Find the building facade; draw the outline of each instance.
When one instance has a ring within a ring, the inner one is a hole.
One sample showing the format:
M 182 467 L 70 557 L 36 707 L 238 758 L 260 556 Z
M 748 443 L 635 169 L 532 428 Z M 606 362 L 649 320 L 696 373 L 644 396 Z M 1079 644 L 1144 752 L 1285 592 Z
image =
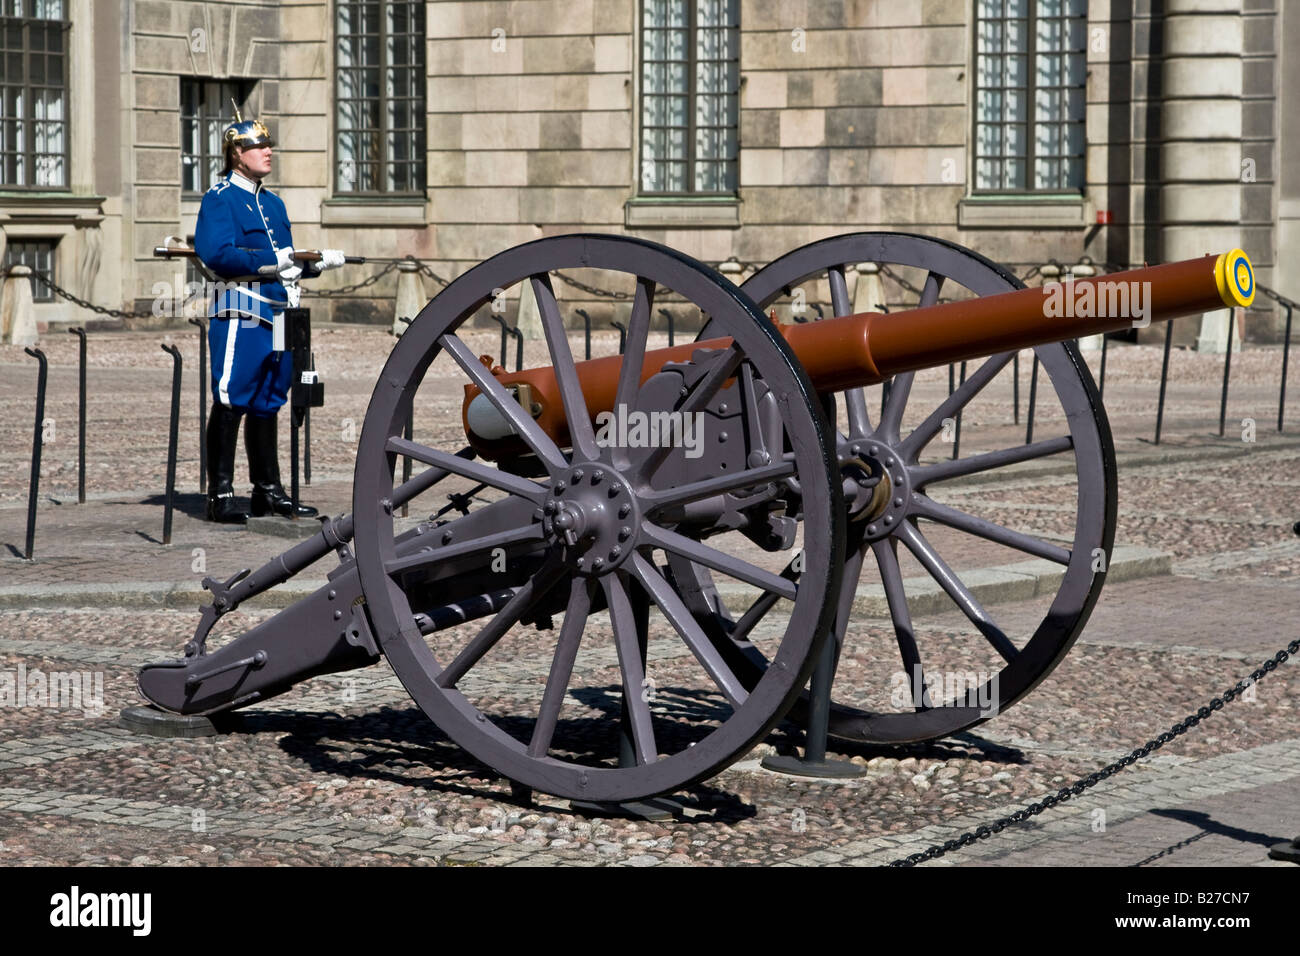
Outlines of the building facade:
M 220 168 L 219 135 L 234 102 L 267 122 L 277 143 L 269 186 L 285 199 L 299 247 L 333 247 L 372 257 L 416 256 L 448 278 L 514 243 L 571 231 L 628 232 L 668 244 L 710 262 L 765 263 L 802 243 L 851 230 L 891 229 L 936 235 L 971 247 L 1021 273 L 1049 261 L 1129 265 L 1183 258 L 1240 245 L 1251 254 L 1261 283 L 1300 300 L 1300 163 L 1300 3 L 1272 0 L 419 0 L 3 0 L 1 13 L 0 235 L 5 261 L 32 264 L 70 292 L 97 304 L 154 314 L 161 291 L 184 285 L 177 266 L 151 255 L 164 236 L 191 236 L 201 196 Z M 350 295 L 311 301 L 322 319 L 389 322 L 397 276 Z M 36 283 L 38 320 L 83 323 L 89 316 Z M 1244 324 L 1251 340 L 1276 340 L 1281 320 L 1262 297 Z M 375 269 L 360 267 L 327 274 L 322 287 L 355 282 Z M 164 310 L 132 324 L 174 321 Z

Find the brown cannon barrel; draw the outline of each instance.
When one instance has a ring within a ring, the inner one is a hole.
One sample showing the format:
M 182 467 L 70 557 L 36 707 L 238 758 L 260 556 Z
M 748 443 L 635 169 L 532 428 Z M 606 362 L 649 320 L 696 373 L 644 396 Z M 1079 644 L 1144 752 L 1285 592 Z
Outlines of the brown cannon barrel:
M 1236 249 L 1219 255 L 1132 270 L 893 313 L 864 313 L 800 325 L 778 326 L 818 392 L 832 392 L 876 384 L 899 373 L 1221 309 L 1252 304 L 1255 292 L 1252 267 L 1245 253 Z M 527 385 L 539 425 L 562 446 L 570 439 L 552 368 L 541 367 L 496 375 L 503 385 Z M 591 417 L 613 409 L 622 356 L 612 356 L 575 364 Z M 695 350 L 727 347 L 729 337 L 646 352 L 642 373 L 643 382 L 669 362 L 687 362 Z M 490 457 L 518 447 L 513 439 L 487 440 L 471 426 L 470 406 L 479 389 L 467 385 L 463 413 L 466 432 L 475 448 Z

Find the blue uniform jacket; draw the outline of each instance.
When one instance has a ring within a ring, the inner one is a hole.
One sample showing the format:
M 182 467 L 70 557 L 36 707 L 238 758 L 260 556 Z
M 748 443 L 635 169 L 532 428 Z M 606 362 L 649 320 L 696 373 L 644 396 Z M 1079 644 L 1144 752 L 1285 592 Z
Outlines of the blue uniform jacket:
M 212 186 L 204 195 L 196 225 L 195 250 L 205 265 L 224 282 L 218 287 L 211 314 L 215 317 L 248 317 L 271 323 L 273 312 L 286 307 L 286 290 L 278 278 L 258 278 L 258 268 L 277 263 L 276 249 L 293 247 L 286 209 L 281 199 L 266 189 L 235 171 Z

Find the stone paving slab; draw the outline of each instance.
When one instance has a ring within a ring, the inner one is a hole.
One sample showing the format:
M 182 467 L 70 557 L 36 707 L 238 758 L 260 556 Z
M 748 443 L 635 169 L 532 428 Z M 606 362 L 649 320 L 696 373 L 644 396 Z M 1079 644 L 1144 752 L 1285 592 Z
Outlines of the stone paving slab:
M 46 448 L 35 563 L 14 557 L 25 523 L 22 467 L 0 478 L 0 573 L 0 669 L 68 664 L 104 670 L 110 712 L 98 719 L 51 709 L 0 709 L 0 863 L 532 865 L 871 865 L 906 856 L 1040 799 L 1122 756 L 1242 676 L 1295 634 L 1300 594 L 1300 543 L 1289 531 L 1300 512 L 1300 437 L 1272 432 L 1277 390 L 1265 381 L 1278 355 L 1235 357 L 1229 441 L 1208 434 L 1219 413 L 1217 382 L 1203 356 L 1178 354 L 1162 445 L 1149 444 L 1160 349 L 1112 349 L 1106 393 L 1119 454 L 1119 525 L 1105 590 L 1077 646 L 1030 696 L 991 722 L 926 746 L 831 748 L 867 771 L 859 780 L 832 782 L 783 777 L 760 769 L 760 757 L 798 742 L 798 730 L 787 724 L 725 772 L 678 794 L 680 818 L 663 824 L 584 819 L 565 802 L 538 794 L 528 808 L 512 803 L 509 784 L 453 746 L 414 706 L 387 665 L 316 679 L 258 707 L 236 734 L 181 742 L 129 735 L 111 723 L 140 663 L 176 654 L 193 626 L 199 578 L 257 564 L 284 550 L 287 542 L 201 521 L 193 447 L 184 448 L 173 546 L 159 545 L 165 409 L 143 398 L 166 390 L 166 355 L 136 368 L 92 368 L 90 501 L 71 504 L 76 419 L 66 391 L 76 374 L 55 346 L 49 410 L 60 436 Z M 1184 737 L 1071 802 L 930 865 L 1267 865 L 1265 842 L 1300 834 L 1296 813 L 1300 746 L 1294 727 L 1300 672 L 1288 664 L 1259 685 L 1257 702 L 1234 704 Z M 336 514 L 349 509 L 355 440 L 346 441 L 348 419 L 358 427 L 387 341 L 349 332 L 321 336 L 318 359 L 332 364 L 331 408 L 314 422 L 314 480 L 306 500 Z M 977 476 L 951 488 L 953 504 L 1053 541 L 1069 542 L 1074 518 L 1070 462 L 1044 459 L 1005 474 Z M 1011 635 L 1037 628 L 1060 570 L 1019 556 L 971 564 L 978 552 L 923 524 Z M 19 358 L 0 352 L 0 452 L 19 465 L 30 447 L 30 388 Z M 1018 444 L 1025 429 L 1010 426 L 1010 384 L 999 378 L 964 420 L 963 451 Z M 908 565 L 918 641 L 956 648 L 969 622 Z M 875 646 L 891 642 L 875 580 L 861 587 L 844 660 L 876 667 Z M 475 691 L 504 700 L 538 684 L 548 659 L 522 655 Z M 323 581 L 314 570 L 239 613 L 254 622 Z M 582 667 L 616 674 L 617 654 L 594 633 L 584 637 Z M 652 641 L 651 664 L 670 676 L 694 665 L 688 652 Z M 947 391 L 942 370 L 917 376 L 917 407 Z M 430 405 L 417 422 L 417 441 L 455 421 Z M 1049 438 L 1062 423 L 1046 392 L 1034 434 Z M 1235 422 L 1248 414 L 1261 424 L 1255 444 L 1238 440 Z M 115 362 L 136 363 L 130 342 L 114 338 Z M 565 703 L 586 715 L 599 698 Z

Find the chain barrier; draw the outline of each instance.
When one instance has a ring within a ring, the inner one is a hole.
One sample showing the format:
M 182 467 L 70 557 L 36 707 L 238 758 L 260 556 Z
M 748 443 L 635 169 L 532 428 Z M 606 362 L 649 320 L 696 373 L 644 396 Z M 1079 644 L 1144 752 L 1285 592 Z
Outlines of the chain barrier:
M 302 289 L 303 297 L 312 296 L 326 298 L 348 294 L 373 285 L 386 275 L 396 269 L 399 261 L 389 261 L 382 270 L 361 281 L 334 289 L 323 290 L 309 289 Z
M 152 311 L 146 312 L 139 312 L 131 310 L 118 310 L 96 305 L 79 297 L 58 285 L 46 275 L 32 268 L 29 275 L 38 279 L 48 287 L 57 295 L 73 303 L 94 313 L 119 318 L 136 318 L 149 317 L 153 315 Z M 0 275 L 8 279 L 9 269 L 0 270 Z
M 893 867 L 911 867 L 972 844 L 1041 813 L 1080 794 L 1177 738 L 1239 696 L 1290 657 L 1300 652 L 1300 639 L 1292 641 L 1248 677 L 1240 681 L 1220 697 L 1213 697 L 1209 703 L 1123 758 L 1042 800 L 989 824 L 979 826 L 961 836 L 889 864 Z

